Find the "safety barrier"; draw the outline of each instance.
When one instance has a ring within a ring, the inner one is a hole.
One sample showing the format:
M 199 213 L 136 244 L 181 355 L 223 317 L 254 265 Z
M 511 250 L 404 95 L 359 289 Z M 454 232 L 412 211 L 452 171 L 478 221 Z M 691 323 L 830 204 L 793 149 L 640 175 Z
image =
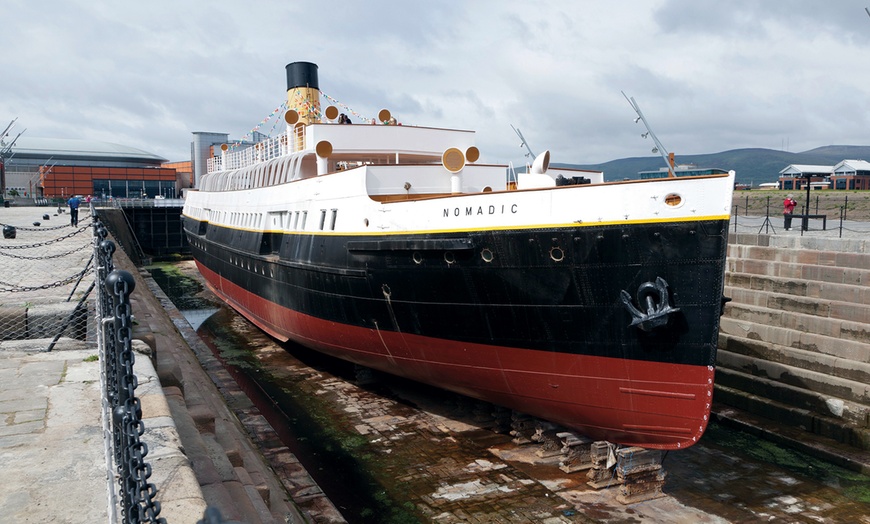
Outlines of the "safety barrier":
M 110 468 L 117 471 L 119 488 L 118 497 L 110 480 L 110 511 L 120 505 L 122 523 L 138 523 L 142 522 L 165 523 L 165 519 L 159 517 L 160 503 L 154 499 L 158 488 L 147 480 L 151 475 L 151 465 L 145 461 L 149 447 L 139 439 L 144 432 L 140 400 L 136 396 L 137 378 L 133 371 L 134 357 L 132 346 L 132 313 L 130 305 L 130 295 L 135 287 L 134 277 L 127 271 L 115 269 L 112 258 L 116 245 L 108 238 L 108 231 L 94 215 L 93 220 L 98 295 L 96 307 L 97 335 L 101 364 L 101 381 L 103 388 L 103 416 L 105 436 L 111 449 L 106 458 Z M 111 428 L 111 441 L 107 431 Z

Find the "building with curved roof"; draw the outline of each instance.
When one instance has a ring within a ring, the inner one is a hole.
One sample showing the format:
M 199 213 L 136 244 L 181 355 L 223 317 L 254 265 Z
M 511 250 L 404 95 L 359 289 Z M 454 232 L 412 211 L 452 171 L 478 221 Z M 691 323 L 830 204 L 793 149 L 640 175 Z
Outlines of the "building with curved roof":
M 179 194 L 179 189 L 176 170 L 162 165 L 168 161 L 157 155 L 132 147 L 108 142 L 79 139 L 29 137 L 21 135 L 4 155 L 5 179 L 5 197 L 11 196 L 61 198 L 76 194 L 119 198 L 156 196 L 160 195 L 173 197 Z
M 168 160 L 158 156 L 136 148 L 112 143 L 92 140 L 52 138 L 40 138 L 20 136 L 11 151 L 14 155 L 9 163 L 15 165 L 44 165 L 48 159 L 52 159 L 56 164 L 122 167 L 159 167 Z

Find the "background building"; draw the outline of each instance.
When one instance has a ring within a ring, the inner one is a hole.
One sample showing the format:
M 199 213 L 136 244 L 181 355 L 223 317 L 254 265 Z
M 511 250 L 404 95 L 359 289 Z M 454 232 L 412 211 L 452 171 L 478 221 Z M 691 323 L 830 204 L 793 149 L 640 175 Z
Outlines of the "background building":
M 833 171 L 832 166 L 818 165 L 791 164 L 779 172 L 779 178 L 780 190 L 800 190 L 805 187 L 808 179 L 814 189 L 826 189 L 830 188 L 830 177 Z
M 191 150 L 192 168 L 194 183 L 190 187 L 199 187 L 199 182 L 202 176 L 207 173 L 207 164 L 209 159 L 216 156 L 220 156 L 220 147 L 225 144 L 233 148 L 250 146 L 270 137 L 257 131 L 253 131 L 249 140 L 230 141 L 228 133 L 200 132 L 193 132 L 193 140 L 191 144 Z
M 870 190 L 870 162 L 862 160 L 844 160 L 832 167 L 832 172 L 831 179 L 834 189 L 866 190 Z
M 20 136 L 5 158 L 5 198 L 65 198 L 75 194 L 99 197 L 134 198 L 161 196 L 171 198 L 180 195 L 180 190 L 185 181 L 179 178 L 177 169 L 164 166 L 166 159 L 132 147 L 98 141 L 74 139 L 39 138 Z

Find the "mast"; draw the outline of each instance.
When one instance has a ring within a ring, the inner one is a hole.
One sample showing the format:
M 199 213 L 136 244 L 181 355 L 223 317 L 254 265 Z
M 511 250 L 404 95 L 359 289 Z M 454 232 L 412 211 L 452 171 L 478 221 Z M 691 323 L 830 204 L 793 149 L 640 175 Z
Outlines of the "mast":
M 658 139 L 645 118 L 641 110 L 633 97 L 629 97 L 622 91 L 623 95 L 638 115 L 638 118 L 635 119 L 635 123 L 642 121 L 647 130 L 647 132 L 640 135 L 644 138 L 651 136 L 656 146 L 652 149 L 652 153 L 660 153 L 668 169 L 669 177 L 675 177 L 672 154 L 669 154 L 665 148 Z
M 519 129 L 515 127 L 511 124 L 512 128 L 521 140 L 520 147 L 525 147 L 528 152 L 525 156 L 533 159 L 537 157 L 532 151 L 529 146 Z
M 5 140 L 14 126 L 17 119 L 17 117 L 11 121 L 0 135 L 0 203 L 5 202 L 6 188 L 6 160 L 15 154 L 9 154 L 13 146 L 24 131 L 18 133 L 12 141 L 7 143 Z

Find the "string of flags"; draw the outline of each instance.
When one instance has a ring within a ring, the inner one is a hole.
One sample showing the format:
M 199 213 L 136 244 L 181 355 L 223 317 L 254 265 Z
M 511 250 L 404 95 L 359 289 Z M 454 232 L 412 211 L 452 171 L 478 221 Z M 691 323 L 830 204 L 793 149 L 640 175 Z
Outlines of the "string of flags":
M 259 129 L 269 121 L 277 114 L 283 115 L 287 108 L 287 101 L 283 102 L 277 107 L 266 117 L 258 123 L 258 124 L 230 146 L 230 150 L 234 149 L 248 139 L 252 137 L 254 133 L 259 131 Z M 279 117 L 273 125 L 272 131 L 280 119 Z
M 321 95 L 327 99 L 331 104 L 344 108 L 346 113 L 349 113 L 364 123 L 369 123 L 370 119 L 358 113 L 345 104 L 335 99 L 329 95 L 321 91 Z
M 242 137 L 229 146 L 230 151 L 241 145 L 248 140 L 275 116 L 280 115 L 275 120 L 267 136 L 271 136 L 286 110 L 288 109 L 288 102 L 284 101 Z M 308 98 L 304 97 L 301 91 L 298 88 L 293 94 L 293 98 L 298 101 L 301 105 L 300 109 L 304 109 L 310 114 L 314 114 L 319 120 L 324 118 L 323 110 L 319 107 L 314 106 Z M 361 122 L 367 124 L 373 121 L 373 120 L 357 112 L 345 104 L 325 93 L 321 91 L 320 94 L 333 105 L 338 106 L 344 109 L 344 113 L 353 116 Z

